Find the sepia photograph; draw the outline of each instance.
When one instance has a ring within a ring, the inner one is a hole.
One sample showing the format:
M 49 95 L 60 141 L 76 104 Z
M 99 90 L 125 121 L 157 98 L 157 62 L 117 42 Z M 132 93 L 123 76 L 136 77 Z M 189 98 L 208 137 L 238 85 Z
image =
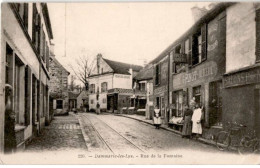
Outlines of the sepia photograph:
M 65 1 L 55 2 L 21 2 L 17 1 L 1 2 L 1 44 L 0 67 L 0 165 L 122 165 L 260 165 L 260 1 L 242 2 L 188 1 L 124 1 L 82 2 Z

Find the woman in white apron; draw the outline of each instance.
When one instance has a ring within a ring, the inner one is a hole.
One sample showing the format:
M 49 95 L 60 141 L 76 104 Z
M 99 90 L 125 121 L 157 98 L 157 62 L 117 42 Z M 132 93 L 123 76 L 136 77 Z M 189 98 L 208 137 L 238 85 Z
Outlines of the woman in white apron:
M 197 103 L 194 110 L 192 117 L 192 133 L 195 134 L 196 134 L 196 138 L 198 138 L 198 136 L 202 134 L 202 128 L 201 121 L 202 113 L 202 109 L 200 108 L 198 103 Z
M 159 128 L 161 124 L 161 112 L 159 108 L 158 107 L 157 105 L 154 110 L 154 119 L 153 117 L 154 121 L 154 124 L 156 128 L 156 129 L 160 129 Z

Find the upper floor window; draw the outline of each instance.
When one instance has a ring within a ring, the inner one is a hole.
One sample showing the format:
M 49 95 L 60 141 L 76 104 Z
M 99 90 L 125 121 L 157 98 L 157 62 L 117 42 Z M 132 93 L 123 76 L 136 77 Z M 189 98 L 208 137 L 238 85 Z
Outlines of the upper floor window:
M 207 28 L 207 25 L 205 24 L 201 27 L 200 31 L 193 35 L 192 39 L 192 61 L 192 65 L 195 65 L 201 63 L 202 61 L 206 60 L 206 50 L 207 52 L 206 45 Z
M 160 73 L 161 69 L 160 63 L 158 63 L 155 68 L 155 85 L 159 85 L 160 83 L 160 79 L 161 71 Z
M 172 73 L 178 73 L 182 72 L 185 68 L 185 63 L 181 63 L 181 62 L 178 63 L 173 61 L 172 64 Z M 183 47 L 180 43 L 179 45 L 175 47 L 175 50 L 173 54 L 173 50 L 171 53 L 172 58 L 174 54 L 181 54 L 183 53 Z
M 139 83 L 139 90 L 144 91 L 146 90 L 146 83 Z
M 95 93 L 95 84 L 91 84 L 90 87 L 90 93 Z
M 16 9 L 20 16 L 21 20 L 22 20 L 24 25 L 27 30 L 28 28 L 28 3 L 14 3 L 14 5 Z
M 34 45 L 39 55 L 40 53 L 40 40 L 41 34 L 40 30 L 41 20 L 40 14 L 38 13 L 37 8 L 35 3 L 33 3 L 33 13 L 32 28 L 32 42 Z
M 107 82 L 103 82 L 102 84 L 101 82 L 101 92 L 106 92 L 107 90 Z

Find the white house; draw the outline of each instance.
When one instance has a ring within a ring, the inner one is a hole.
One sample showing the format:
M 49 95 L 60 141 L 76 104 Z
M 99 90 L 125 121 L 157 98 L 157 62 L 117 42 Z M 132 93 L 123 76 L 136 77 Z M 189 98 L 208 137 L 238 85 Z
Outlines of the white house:
M 93 109 L 95 110 L 98 103 L 99 103 L 101 109 L 103 110 L 107 110 L 110 106 L 108 102 L 107 103 L 108 97 L 107 96 L 108 90 L 116 88 L 119 89 L 127 89 L 131 90 L 132 88 L 133 82 L 133 78 L 142 67 L 137 65 L 133 65 L 119 62 L 110 60 L 103 58 L 101 54 L 98 54 L 96 63 L 88 79 L 89 81 L 89 106 L 90 110 Z

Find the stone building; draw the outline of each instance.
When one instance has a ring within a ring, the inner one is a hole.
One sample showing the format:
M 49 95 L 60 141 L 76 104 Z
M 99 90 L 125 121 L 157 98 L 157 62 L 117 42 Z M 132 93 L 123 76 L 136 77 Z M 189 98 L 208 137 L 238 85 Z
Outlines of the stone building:
M 69 105 L 68 86 L 68 77 L 70 74 L 70 72 L 65 69 L 55 57 L 52 50 L 49 63 L 50 68 L 49 73 L 50 71 L 50 83 L 49 87 L 50 95 L 50 114 L 52 115 L 56 115 L 68 113 L 69 109 Z
M 50 122 L 49 109 L 49 54 L 50 42 L 53 37 L 50 19 L 48 11 L 48 7 L 46 3 L 2 3 L 1 46 L 1 55 L 0 60 L 1 64 L 0 77 L 0 101 L 6 103 L 0 103 L 0 150 L 1 152 L 9 150 L 10 146 L 7 146 L 9 139 L 3 138 L 6 137 L 11 136 L 7 134 L 13 130 L 5 131 L 5 129 L 9 129 L 13 127 L 11 123 L 10 114 L 5 112 L 7 99 L 11 101 L 11 112 L 15 112 L 14 123 L 15 135 L 14 139 L 16 139 L 15 145 L 18 149 L 22 149 L 25 147 L 25 143 L 30 140 L 33 136 L 37 135 L 42 128 Z M 11 94 L 6 94 L 5 91 L 7 84 L 12 90 Z M 10 128 L 4 126 L 9 124 Z
M 133 82 L 133 78 L 142 67 L 140 66 L 123 63 L 110 60 L 103 58 L 101 54 L 97 54 L 97 61 L 94 67 L 92 72 L 88 78 L 89 84 L 89 108 L 95 110 L 98 103 L 99 103 L 101 109 L 111 111 L 117 111 L 125 106 L 124 102 L 129 104 L 130 100 L 129 98 L 127 102 L 122 99 L 125 99 L 131 95 Z

